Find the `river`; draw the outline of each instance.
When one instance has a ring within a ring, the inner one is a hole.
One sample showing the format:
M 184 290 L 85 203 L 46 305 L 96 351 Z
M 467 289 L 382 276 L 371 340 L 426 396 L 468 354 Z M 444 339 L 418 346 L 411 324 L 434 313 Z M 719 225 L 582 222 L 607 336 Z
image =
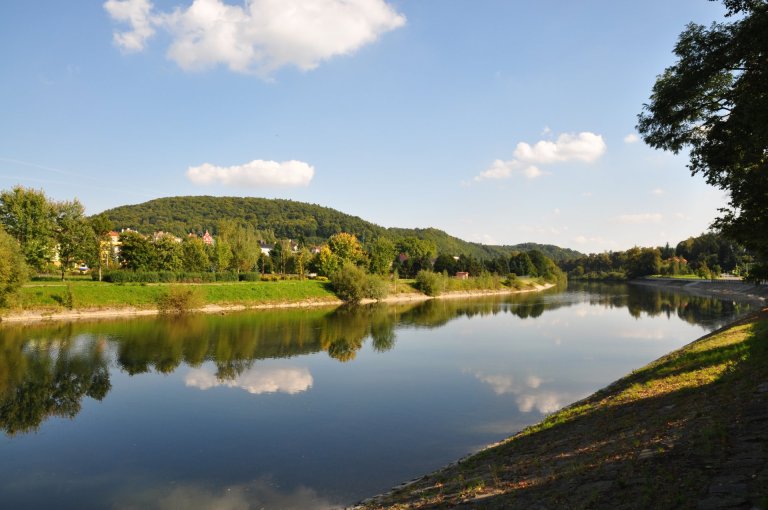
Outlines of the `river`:
M 142 509 L 339 508 L 435 469 L 512 434 L 660 356 L 755 308 L 754 304 L 616 284 L 582 285 L 535 294 L 466 300 L 436 300 L 423 303 L 352 308 L 271 311 L 109 321 L 6 326 L 0 328 L 0 497 L 3 508 Z

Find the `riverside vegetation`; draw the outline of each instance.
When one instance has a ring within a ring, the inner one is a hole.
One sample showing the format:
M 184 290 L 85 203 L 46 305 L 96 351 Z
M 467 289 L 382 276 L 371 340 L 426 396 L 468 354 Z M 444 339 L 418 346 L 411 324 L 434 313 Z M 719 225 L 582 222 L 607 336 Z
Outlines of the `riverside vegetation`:
M 389 293 L 420 292 L 433 296 L 450 291 L 514 291 L 540 283 L 564 281 L 564 276 L 555 263 L 540 250 L 500 252 L 492 258 L 480 259 L 469 253 L 440 253 L 431 239 L 409 236 L 392 239 L 383 235 L 364 243 L 353 233 L 339 232 L 312 246 L 304 240 L 274 239 L 273 231 L 257 229 L 262 225 L 251 215 L 239 220 L 220 217 L 211 227 L 217 234 L 215 238 L 195 235 L 193 223 L 186 224 L 191 231 L 183 239 L 165 231 L 146 235 L 130 229 L 115 234 L 113 221 L 106 214 L 87 218 L 80 202 L 53 202 L 41 191 L 16 186 L 13 190 L 0 192 L 0 297 L 7 308 L 20 310 L 62 308 L 67 310 L 126 306 L 141 308 L 154 307 L 165 313 L 182 313 L 206 304 L 243 306 L 295 302 L 332 302 L 337 298 L 349 303 L 384 299 Z M 27 287 L 21 288 L 27 273 L 42 274 L 59 271 L 60 286 L 38 277 Z M 204 201 L 189 199 L 196 206 L 229 204 L 233 199 L 216 200 L 206 196 Z M 94 282 L 89 284 L 72 277 L 72 270 L 90 271 Z M 461 271 L 469 278 L 458 281 L 449 276 Z M 271 201 L 255 201 L 263 207 Z M 355 228 L 363 220 L 348 223 Z M 325 209 L 311 209 L 329 214 Z

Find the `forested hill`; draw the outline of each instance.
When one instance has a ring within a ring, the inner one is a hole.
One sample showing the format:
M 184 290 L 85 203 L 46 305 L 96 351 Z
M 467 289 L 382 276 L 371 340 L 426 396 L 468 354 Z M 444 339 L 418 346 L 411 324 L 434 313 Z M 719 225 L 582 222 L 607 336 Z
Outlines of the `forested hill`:
M 385 228 L 362 219 L 327 207 L 289 200 L 241 197 L 184 196 L 155 199 L 141 204 L 122 206 L 103 212 L 114 224 L 116 229 L 131 228 L 146 234 L 160 230 L 183 236 L 190 232 L 201 233 L 208 230 L 215 235 L 220 221 L 230 219 L 246 223 L 270 237 L 279 238 L 302 239 L 311 244 L 320 244 L 337 232 L 348 232 L 354 234 L 365 243 L 382 236 L 395 240 L 412 236 L 433 241 L 439 253 L 472 255 L 478 258 L 490 258 L 516 251 L 538 249 L 554 260 L 579 257 L 581 253 L 551 245 L 541 245 L 532 243 L 510 246 L 492 246 L 467 242 L 434 228 L 419 229 Z

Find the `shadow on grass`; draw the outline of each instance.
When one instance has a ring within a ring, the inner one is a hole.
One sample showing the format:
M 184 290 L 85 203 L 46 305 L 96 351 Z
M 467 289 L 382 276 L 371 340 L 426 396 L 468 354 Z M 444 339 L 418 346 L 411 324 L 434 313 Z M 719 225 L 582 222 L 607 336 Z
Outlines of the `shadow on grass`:
M 753 407 L 762 408 L 768 405 L 766 392 L 757 392 L 757 388 L 768 381 L 768 309 L 736 330 L 717 332 L 623 379 L 592 396 L 565 409 L 507 442 L 484 451 L 421 481 L 405 491 L 422 500 L 408 508 L 592 508 L 696 508 L 717 474 L 728 471 L 726 465 L 733 445 L 744 432 L 744 417 Z M 638 384 L 650 385 L 672 376 L 690 378 L 719 366 L 727 367 L 697 386 L 623 400 L 615 397 Z M 765 455 L 768 423 L 758 420 L 760 430 L 750 429 L 749 434 L 762 439 L 753 455 Z M 754 482 L 751 490 L 745 483 L 745 498 L 756 495 Z

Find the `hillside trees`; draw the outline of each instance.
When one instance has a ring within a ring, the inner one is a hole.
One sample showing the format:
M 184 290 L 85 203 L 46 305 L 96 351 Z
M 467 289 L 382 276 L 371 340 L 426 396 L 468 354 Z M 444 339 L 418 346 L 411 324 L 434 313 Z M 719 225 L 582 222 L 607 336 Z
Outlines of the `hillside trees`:
M 638 117 L 638 129 L 647 144 L 652 147 L 677 153 L 689 149 L 689 168 L 692 174 L 702 173 L 707 183 L 729 192 L 729 202 L 714 223 L 715 227 L 753 252 L 764 264 L 768 261 L 768 188 L 768 63 L 768 3 L 764 0 L 723 0 L 731 22 L 713 24 L 709 27 L 690 23 L 680 36 L 674 50 L 678 60 L 657 78 L 650 100 Z

